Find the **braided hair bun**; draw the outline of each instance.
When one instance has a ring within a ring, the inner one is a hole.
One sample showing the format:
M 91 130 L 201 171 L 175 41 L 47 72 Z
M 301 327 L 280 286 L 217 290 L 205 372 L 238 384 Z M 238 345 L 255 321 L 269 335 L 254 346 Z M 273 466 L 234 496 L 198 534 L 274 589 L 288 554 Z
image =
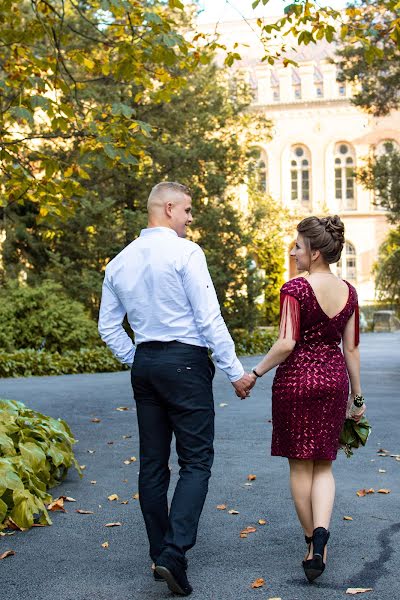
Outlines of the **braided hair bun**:
M 344 225 L 339 216 L 335 215 L 321 218 L 313 216 L 304 219 L 297 225 L 297 230 L 308 243 L 310 250 L 319 250 L 327 263 L 331 264 L 339 261 L 345 240 L 344 233 Z

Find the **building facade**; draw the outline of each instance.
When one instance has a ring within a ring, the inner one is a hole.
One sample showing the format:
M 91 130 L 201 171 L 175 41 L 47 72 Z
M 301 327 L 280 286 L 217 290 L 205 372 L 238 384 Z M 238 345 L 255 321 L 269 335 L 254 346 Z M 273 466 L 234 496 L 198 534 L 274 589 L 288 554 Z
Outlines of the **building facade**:
M 336 267 L 338 273 L 356 286 L 362 304 L 374 302 L 375 294 L 373 267 L 377 259 L 379 247 L 387 235 L 389 228 L 385 211 L 375 204 L 373 194 L 356 182 L 354 172 L 373 153 L 381 153 L 400 146 L 400 112 L 395 112 L 386 117 L 375 118 L 351 104 L 353 89 L 339 81 L 333 45 L 325 42 L 299 47 L 288 56 L 296 60 L 298 67 L 278 65 L 270 66 L 261 61 L 263 50 L 256 35 L 257 23 L 242 22 L 220 23 L 218 28 L 223 42 L 241 41 L 247 45 L 238 49 L 243 59 L 238 67 L 244 71 L 254 91 L 253 110 L 260 112 L 272 121 L 272 139 L 258 145 L 258 179 L 260 187 L 298 216 L 337 214 L 343 219 L 346 231 L 346 242 L 341 261 Z M 288 256 L 294 239 L 287 239 L 286 277 L 295 276 L 295 269 Z M 207 33 L 215 30 L 215 25 L 202 27 Z

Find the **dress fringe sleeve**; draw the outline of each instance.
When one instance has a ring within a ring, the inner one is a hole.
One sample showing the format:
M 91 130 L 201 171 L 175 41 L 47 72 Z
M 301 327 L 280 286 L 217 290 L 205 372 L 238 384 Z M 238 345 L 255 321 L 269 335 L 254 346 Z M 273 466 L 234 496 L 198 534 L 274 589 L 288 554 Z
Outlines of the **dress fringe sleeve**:
M 358 346 L 360 341 L 359 328 L 359 307 L 358 302 L 356 302 L 355 311 L 354 310 L 355 316 L 355 325 L 354 323 L 355 328 L 354 343 L 356 347 Z
M 300 339 L 300 305 L 297 299 L 290 295 L 281 293 L 280 300 L 280 325 L 279 338 L 290 338 L 297 341 Z

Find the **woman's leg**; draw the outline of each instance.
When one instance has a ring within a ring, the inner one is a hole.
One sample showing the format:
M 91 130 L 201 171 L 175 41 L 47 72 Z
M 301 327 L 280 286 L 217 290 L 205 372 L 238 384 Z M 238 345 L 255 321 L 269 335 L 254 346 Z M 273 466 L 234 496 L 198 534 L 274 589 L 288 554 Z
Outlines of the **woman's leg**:
M 328 530 L 330 522 L 335 496 L 335 482 L 332 471 L 332 462 L 327 460 L 315 460 L 314 464 L 311 495 L 311 499 L 314 529 L 318 527 L 323 527 Z
M 311 495 L 312 492 L 314 461 L 312 460 L 289 459 L 290 473 L 290 484 L 292 496 L 298 517 L 306 536 L 312 536 L 314 524 Z

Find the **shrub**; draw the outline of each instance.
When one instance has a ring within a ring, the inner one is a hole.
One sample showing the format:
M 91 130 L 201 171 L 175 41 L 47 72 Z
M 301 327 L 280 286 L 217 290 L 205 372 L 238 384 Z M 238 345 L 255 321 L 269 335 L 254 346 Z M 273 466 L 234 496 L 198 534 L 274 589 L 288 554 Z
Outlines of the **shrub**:
M 0 292 L 0 321 L 2 325 L 0 333 L 0 350 L 11 351 L 24 348 L 45 349 L 51 352 L 64 352 L 68 350 L 78 350 L 83 347 L 100 346 L 101 342 L 98 335 L 96 323 L 91 319 L 82 304 L 69 298 L 63 291 L 59 284 L 52 282 L 46 282 L 36 287 L 30 287 L 23 285 L 10 284 Z
M 278 333 L 276 328 L 257 328 L 252 331 L 241 329 L 233 330 L 232 335 L 235 343 L 237 355 L 247 355 L 266 354 L 276 340 Z
M 72 451 L 75 440 L 67 424 L 63 420 L 50 417 L 29 409 L 21 402 L 0 399 L 0 530 L 15 523 L 21 529 L 31 528 L 35 520 L 42 524 L 52 524 L 45 505 L 53 499 L 47 489 L 59 484 L 65 477 L 70 467 L 74 466 L 82 474 Z
M 10 353 L 0 352 L 0 377 L 36 376 L 104 372 L 118 371 L 129 368 L 117 361 L 106 347 L 99 347 L 91 349 L 84 349 L 77 351 L 70 351 L 63 354 L 25 349 Z

